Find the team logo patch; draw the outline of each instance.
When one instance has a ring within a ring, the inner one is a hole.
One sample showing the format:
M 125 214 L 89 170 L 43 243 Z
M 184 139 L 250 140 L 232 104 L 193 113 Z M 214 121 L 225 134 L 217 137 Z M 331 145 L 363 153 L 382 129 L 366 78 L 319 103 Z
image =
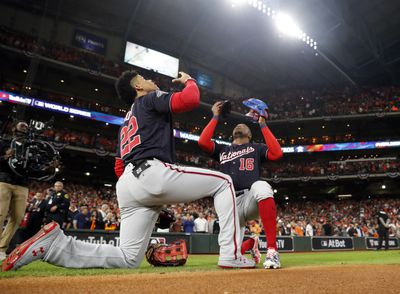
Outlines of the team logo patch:
M 163 91 L 157 90 L 156 89 L 156 94 L 157 98 L 162 97 L 160 96 L 164 95 L 169 93 Z
M 233 152 L 227 152 L 229 153 L 223 152 L 220 155 L 220 164 L 224 164 L 225 163 L 236 159 L 237 158 L 241 157 L 241 156 L 249 154 L 255 151 L 256 150 L 252 147 L 248 146 L 247 148 Z

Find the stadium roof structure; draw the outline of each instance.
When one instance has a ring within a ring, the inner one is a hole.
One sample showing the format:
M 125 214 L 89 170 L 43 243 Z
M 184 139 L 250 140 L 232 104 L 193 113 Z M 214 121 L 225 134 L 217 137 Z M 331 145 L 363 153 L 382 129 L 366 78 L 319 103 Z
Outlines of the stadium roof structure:
M 279 35 L 271 20 L 250 5 L 232 8 L 229 0 L 136 0 L 94 1 L 96 0 L 42 1 L 7 0 L 3 2 L 42 14 L 45 6 L 47 15 L 68 20 L 83 26 L 110 32 L 122 38 L 172 55 L 181 59 L 186 68 L 203 67 L 227 77 L 235 83 L 249 89 L 254 93 L 262 93 L 268 90 L 282 88 L 327 87 L 343 84 L 358 85 L 395 84 L 400 82 L 400 9 L 400 0 L 339 0 L 310 0 L 262 1 L 277 11 L 283 11 L 294 18 L 303 31 L 318 41 L 318 50 L 314 50 L 302 42 Z

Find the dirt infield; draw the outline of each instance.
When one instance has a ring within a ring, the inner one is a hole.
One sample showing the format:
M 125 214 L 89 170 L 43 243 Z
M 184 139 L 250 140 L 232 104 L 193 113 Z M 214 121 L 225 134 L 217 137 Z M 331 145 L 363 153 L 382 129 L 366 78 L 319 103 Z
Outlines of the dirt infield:
M 0 293 L 7 293 L 97 293 L 225 293 L 352 293 L 399 293 L 400 285 L 400 265 L 362 265 L 358 266 L 344 266 L 298 267 L 269 271 L 260 269 L 254 270 L 223 270 L 204 272 L 193 272 L 161 273 L 95 276 L 77 276 L 67 277 L 63 276 L 43 277 L 30 277 L 8 278 L 0 280 Z

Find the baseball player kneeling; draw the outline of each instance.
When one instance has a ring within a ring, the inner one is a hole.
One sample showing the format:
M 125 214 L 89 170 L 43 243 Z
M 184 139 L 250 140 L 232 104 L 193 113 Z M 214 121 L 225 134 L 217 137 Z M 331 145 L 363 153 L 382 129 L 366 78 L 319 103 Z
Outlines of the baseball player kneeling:
M 213 117 L 202 133 L 199 140 L 199 146 L 216 160 L 220 163 L 220 170 L 231 177 L 236 190 L 237 202 L 239 216 L 242 235 L 243 240 L 245 225 L 247 221 L 261 218 L 267 240 L 268 248 L 266 258 L 264 264 L 264 268 L 281 268 L 280 259 L 276 244 L 276 207 L 271 186 L 265 181 L 260 181 L 261 169 L 262 164 L 268 160 L 277 160 L 281 158 L 283 154 L 280 145 L 266 124 L 265 117 L 260 116 L 258 120 L 266 144 L 262 144 L 250 143 L 252 136 L 250 129 L 244 124 L 240 124 L 235 127 L 233 131 L 233 140 L 232 145 L 228 146 L 219 144 L 211 140 L 219 119 L 222 107 L 224 102 L 217 102 L 212 106 Z M 242 255 L 250 248 L 254 261 L 260 263 L 260 253 L 258 249 L 258 237 L 254 236 L 243 243 L 241 249 Z
M 255 268 L 255 262 L 242 257 L 239 246 L 241 241 L 235 193 L 231 178 L 224 173 L 198 168 L 178 166 L 174 164 L 175 160 L 174 140 L 171 114 L 190 111 L 198 107 L 200 103 L 200 93 L 195 81 L 188 75 L 182 72 L 178 79 L 172 80 L 185 86 L 181 92 L 173 93 L 162 92 L 154 82 L 143 77 L 134 71 L 127 71 L 121 75 L 116 84 L 118 96 L 131 107 L 118 134 L 118 146 L 115 170 L 119 177 L 116 187 L 117 197 L 121 214 L 120 247 L 103 244 L 90 244 L 79 241 L 65 235 L 60 229 L 58 224 L 53 222 L 43 227 L 37 234 L 13 251 L 1 266 L 4 271 L 16 269 L 38 259 L 42 259 L 52 264 L 72 268 L 134 268 L 139 266 L 144 258 L 152 231 L 163 205 L 194 201 L 212 195 L 214 199 L 214 205 L 219 218 L 220 229 L 219 239 L 220 251 L 218 266 L 226 268 Z M 179 253 L 184 249 L 179 242 L 169 249 Z M 165 248 L 159 247 L 147 252 L 156 252 L 155 260 Z M 146 256 L 152 260 L 151 256 Z

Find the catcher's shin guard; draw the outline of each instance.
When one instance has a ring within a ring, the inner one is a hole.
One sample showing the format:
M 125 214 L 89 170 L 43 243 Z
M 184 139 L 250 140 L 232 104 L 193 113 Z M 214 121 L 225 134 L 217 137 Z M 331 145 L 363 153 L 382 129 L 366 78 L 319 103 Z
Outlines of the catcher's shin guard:
M 147 250 L 146 254 L 146 258 L 149 263 L 154 266 L 182 266 L 185 264 L 188 257 L 186 243 L 184 240 L 177 240 L 170 244 L 150 244 Z

